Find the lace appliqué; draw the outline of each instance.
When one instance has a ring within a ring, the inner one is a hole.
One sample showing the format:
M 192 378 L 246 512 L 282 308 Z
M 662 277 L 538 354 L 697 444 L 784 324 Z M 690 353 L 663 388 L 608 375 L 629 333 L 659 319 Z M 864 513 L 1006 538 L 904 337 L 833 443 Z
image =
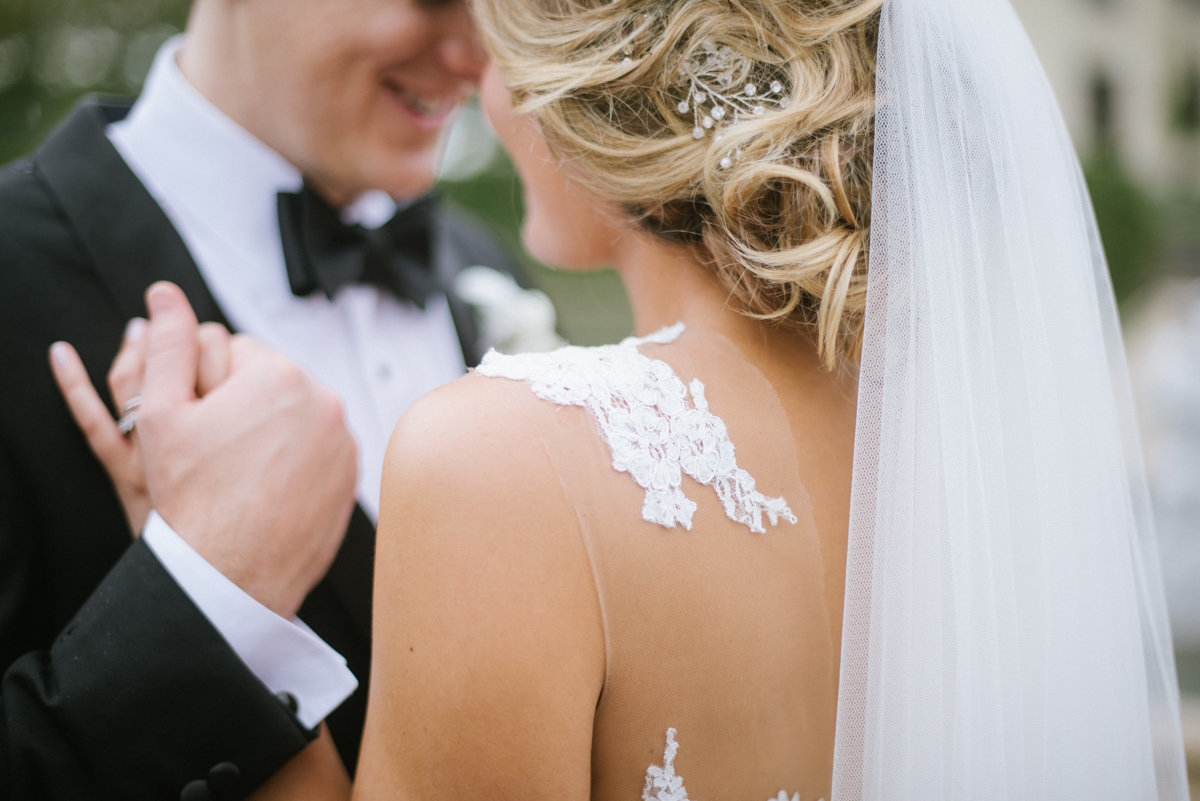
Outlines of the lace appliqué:
M 677 339 L 685 327 L 680 323 L 644 338 L 629 338 L 616 345 L 597 347 L 565 347 L 553 352 L 504 355 L 489 351 L 476 371 L 482 375 L 526 381 L 536 395 L 559 405 L 583 406 L 590 412 L 611 451 L 613 469 L 629 474 L 645 491 L 642 518 L 668 528 L 680 524 L 689 531 L 697 504 L 685 496 L 681 487 L 683 473 L 715 490 L 729 519 L 762 533 L 764 512 L 774 526 L 781 517 L 794 524 L 797 520 L 783 498 L 768 498 L 755 489 L 755 479 L 737 464 L 724 422 L 710 412 L 701 381 L 693 379 L 687 387 L 666 363 L 643 356 L 636 348 L 642 343 L 667 344 Z
M 679 747 L 675 737 L 677 731 L 673 728 L 668 728 L 662 766 L 650 766 L 647 771 L 645 785 L 642 795 L 643 801 L 690 801 L 682 779 L 674 771 L 674 760 Z
M 642 795 L 642 801 L 691 801 L 683 784 L 683 779 L 675 773 L 674 762 L 679 746 L 676 740 L 676 729 L 668 728 L 662 766 L 650 766 L 647 771 L 645 785 Z M 794 794 L 789 798 L 785 791 L 781 790 L 777 796 L 767 801 L 799 801 L 799 793 Z

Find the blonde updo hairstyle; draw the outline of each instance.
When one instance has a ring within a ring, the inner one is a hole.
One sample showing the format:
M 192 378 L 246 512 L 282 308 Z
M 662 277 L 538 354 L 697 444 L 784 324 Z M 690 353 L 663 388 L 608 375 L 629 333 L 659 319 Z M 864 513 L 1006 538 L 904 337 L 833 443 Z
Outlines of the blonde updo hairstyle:
M 810 334 L 826 367 L 858 357 L 865 306 L 873 138 L 875 49 L 881 0 L 473 0 L 484 41 L 513 94 L 517 112 L 532 114 L 560 162 L 595 195 L 618 203 L 647 231 L 693 248 L 723 282 L 744 313 Z M 727 85 L 765 97 L 760 110 L 698 128 L 694 109 L 683 112 L 691 84 L 683 66 L 725 47 L 730 54 Z

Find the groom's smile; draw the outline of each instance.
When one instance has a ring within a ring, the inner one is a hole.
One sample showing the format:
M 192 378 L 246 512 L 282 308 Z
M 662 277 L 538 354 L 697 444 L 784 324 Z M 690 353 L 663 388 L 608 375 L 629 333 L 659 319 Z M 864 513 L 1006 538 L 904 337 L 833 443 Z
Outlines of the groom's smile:
M 335 203 L 343 203 L 368 190 L 382 190 L 396 197 L 420 195 L 432 185 L 441 134 L 460 103 L 474 91 L 484 59 L 464 0 L 197 0 L 188 38 L 213 28 L 222 54 L 205 62 L 184 48 L 180 63 L 185 75 L 224 112 L 293 164 Z
M 460 93 L 438 95 L 436 92 L 422 92 L 405 86 L 402 81 L 388 79 L 384 81 L 384 87 L 393 94 L 401 107 L 411 115 L 418 124 L 439 131 L 443 128 L 448 119 L 464 98 Z

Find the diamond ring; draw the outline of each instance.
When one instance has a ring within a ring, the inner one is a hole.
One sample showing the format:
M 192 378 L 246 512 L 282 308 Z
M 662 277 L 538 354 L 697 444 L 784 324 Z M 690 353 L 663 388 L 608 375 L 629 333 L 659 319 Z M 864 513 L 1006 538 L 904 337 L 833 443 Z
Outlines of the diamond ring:
M 128 435 L 134 430 L 137 420 L 137 411 L 141 404 L 141 396 L 137 395 L 132 398 L 121 407 L 122 416 L 117 421 L 117 425 L 118 429 L 122 435 Z

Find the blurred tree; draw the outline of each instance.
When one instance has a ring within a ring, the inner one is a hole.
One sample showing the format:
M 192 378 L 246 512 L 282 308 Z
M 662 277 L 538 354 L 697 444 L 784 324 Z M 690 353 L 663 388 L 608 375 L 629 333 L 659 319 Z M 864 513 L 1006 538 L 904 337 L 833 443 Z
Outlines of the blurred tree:
M 1155 204 L 1124 168 L 1114 149 L 1103 147 L 1084 162 L 1084 171 L 1102 238 L 1116 295 L 1119 302 L 1126 300 L 1153 277 L 1162 255 L 1162 233 Z
M 79 98 L 88 92 L 130 96 L 136 93 L 161 42 L 184 27 L 190 0 L 1 0 L 0 5 L 0 164 L 29 152 Z
M 130 96 L 137 92 L 160 43 L 184 27 L 190 0 L 0 0 L 0 164 L 29 153 L 82 95 L 94 92 Z M 1145 281 L 1159 254 L 1156 215 L 1151 201 L 1123 170 L 1113 154 L 1106 151 L 1088 160 L 1086 170 L 1119 298 L 1124 299 Z M 580 277 L 552 271 L 530 262 L 530 278 L 551 293 L 560 307 L 564 331 L 575 343 L 609 341 L 630 331 L 631 317 L 615 275 L 606 271 Z M 521 192 L 510 163 L 502 157 L 493 160 L 482 173 L 444 183 L 449 196 L 478 212 L 516 245 Z M 1184 102 L 1183 119 L 1191 122 L 1193 109 Z
M 1182 70 L 1175 83 L 1173 94 L 1171 121 L 1175 130 L 1183 136 L 1195 136 L 1200 134 L 1200 62 L 1192 61 Z

